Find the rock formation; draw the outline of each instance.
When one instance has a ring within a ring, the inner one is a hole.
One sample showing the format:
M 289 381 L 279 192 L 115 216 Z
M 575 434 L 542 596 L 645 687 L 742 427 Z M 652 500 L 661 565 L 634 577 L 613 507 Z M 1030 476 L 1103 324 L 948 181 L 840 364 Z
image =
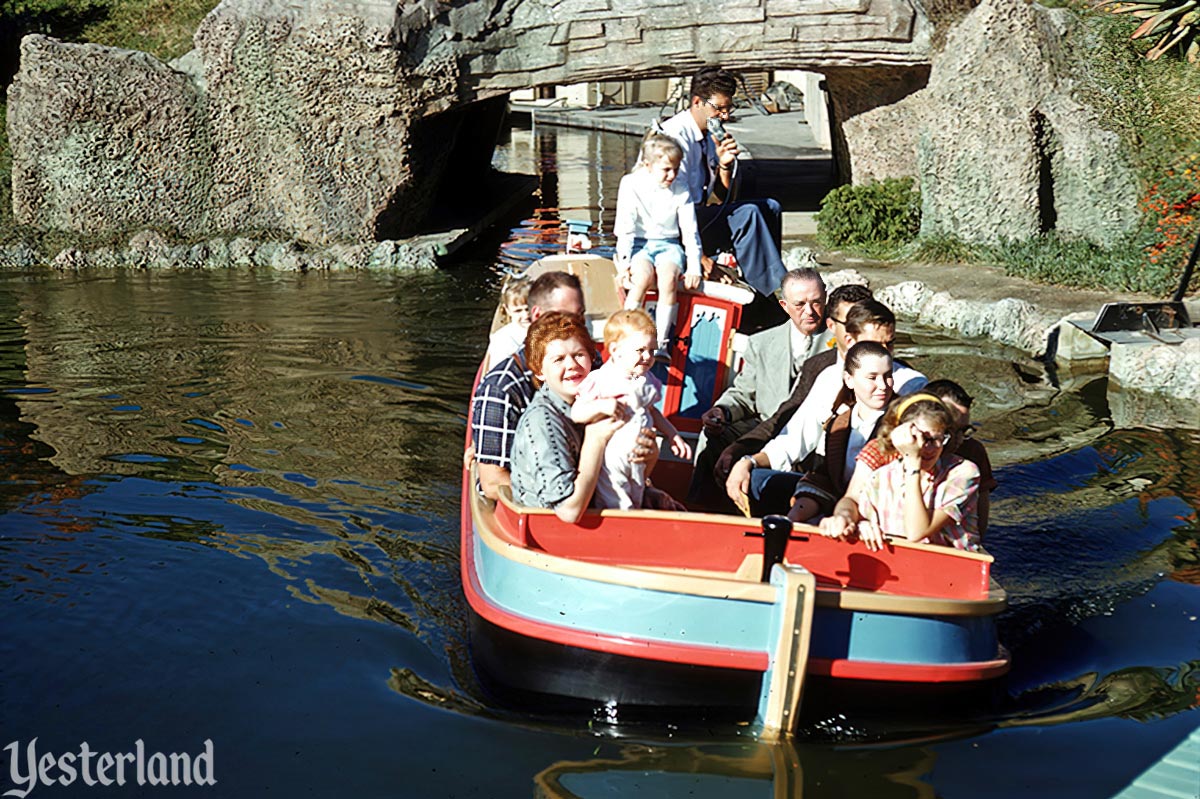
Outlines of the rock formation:
M 396 238 L 417 232 L 453 164 L 487 165 L 493 141 L 483 134 L 499 125 L 490 99 L 532 85 L 690 73 L 704 63 L 720 62 L 732 68 L 784 67 L 895 70 L 918 68 L 928 61 L 930 26 L 919 6 L 908 0 L 677 0 L 668 5 L 654 0 L 417 0 L 397 4 L 394 0 L 225 0 L 200 24 L 193 52 L 170 68 L 144 54 L 29 36 L 22 43 L 21 68 L 10 89 L 9 126 L 13 152 L 14 212 L 18 223 L 91 235 L 155 227 L 193 237 L 268 230 L 314 244 Z
M 913 175 L 922 192 L 922 235 L 950 234 L 971 242 L 993 243 L 1002 238 L 1023 239 L 1052 230 L 1103 245 L 1112 244 L 1137 224 L 1137 180 L 1117 134 L 1104 129 L 1095 110 L 1076 100 L 1072 75 L 1074 68 L 1062 44 L 1074 20 L 1070 13 L 1012 0 L 986 0 L 948 34 L 944 50 L 933 57 L 927 86 L 894 104 L 871 110 L 843 122 L 854 182 Z

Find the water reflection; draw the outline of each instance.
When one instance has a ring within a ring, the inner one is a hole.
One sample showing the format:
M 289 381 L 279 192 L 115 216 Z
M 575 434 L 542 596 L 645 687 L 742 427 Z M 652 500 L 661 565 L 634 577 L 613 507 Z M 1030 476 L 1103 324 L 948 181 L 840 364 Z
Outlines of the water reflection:
M 651 797 L 674 796 L 717 797 L 773 797 L 777 799 L 798 799 L 804 796 L 864 796 L 912 799 L 934 797 L 933 787 L 922 780 L 935 761 L 931 751 L 918 747 L 859 750 L 785 744 L 704 745 L 667 747 L 642 744 L 621 745 L 608 757 L 555 762 L 534 776 L 535 796 L 547 799 L 597 799 L 601 797 Z
M 6 272 L 0 280 L 0 588 L 10 610 L 0 642 L 6 728 L 13 737 L 74 745 L 87 736 L 168 741 L 197 730 L 215 737 L 230 786 L 316 791 L 328 795 L 465 794 L 489 785 L 496 795 L 529 795 L 535 773 L 541 790 L 589 791 L 654 771 L 686 792 L 702 774 L 716 774 L 715 792 L 732 795 L 981 795 L 969 778 L 952 775 L 955 762 L 995 771 L 973 745 L 999 746 L 1035 729 L 1038 744 L 1002 757 L 1005 773 L 1027 774 L 1047 764 L 1046 740 L 1068 750 L 1098 724 L 1137 723 L 1139 753 L 1114 756 L 1105 791 L 1173 745 L 1178 724 L 1194 723 L 1200 570 L 1200 436 L 1116 422 L 1102 376 L 1052 373 L 1022 355 L 984 342 L 954 342 L 929 331 L 903 330 L 900 353 L 929 374 L 957 376 L 978 398 L 973 412 L 999 472 L 988 544 L 1013 603 L 1001 637 L 1014 651 L 1014 671 L 998 713 L 971 722 L 834 714 L 803 729 L 804 743 L 772 748 L 751 740 L 745 728 L 646 731 L 598 718 L 543 718 L 497 709 L 481 694 L 471 673 L 458 568 L 458 480 L 467 388 L 482 353 L 496 285 L 495 248 L 466 268 L 419 276 L 265 274 L 250 272 Z M 560 135 L 542 186 L 558 209 L 537 215 L 498 260 L 512 267 L 557 239 L 559 216 L 605 219 L 632 145 L 622 136 Z M 514 139 L 512 157 L 549 158 L 541 132 Z M 493 757 L 463 770 L 462 744 Z M 1084 781 L 1074 795 L 1111 795 Z

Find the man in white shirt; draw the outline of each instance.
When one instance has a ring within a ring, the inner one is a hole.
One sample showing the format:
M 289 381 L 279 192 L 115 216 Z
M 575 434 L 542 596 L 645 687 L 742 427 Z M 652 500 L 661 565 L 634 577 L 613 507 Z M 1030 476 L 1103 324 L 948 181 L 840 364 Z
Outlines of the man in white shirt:
M 676 140 L 685 151 L 677 180 L 687 186 L 693 202 L 705 252 L 732 251 L 745 281 L 765 297 L 770 297 L 786 271 L 780 255 L 781 229 L 781 206 L 773 199 L 732 201 L 738 175 L 738 144 L 727 132 L 721 139 L 711 133 L 708 122 L 715 118 L 726 122 L 732 111 L 738 82 L 733 74 L 717 67 L 706 67 L 694 74 L 690 88 L 690 106 L 662 124 L 662 132 Z M 702 259 L 704 274 L 708 275 L 712 268 L 712 259 L 706 254 Z M 709 197 L 714 194 L 723 201 L 718 205 L 707 205 Z
M 887 307 L 875 300 L 864 300 L 851 307 L 837 334 L 838 360 L 819 375 L 805 400 L 780 433 L 755 454 L 745 456 L 734 465 L 726 482 L 726 494 L 737 504 L 743 504 L 748 495 L 755 513 L 787 512 L 787 501 L 802 473 L 801 463 L 814 454 L 823 454 L 824 424 L 839 410 L 832 406 L 842 385 L 843 357 L 848 348 L 861 341 L 876 341 L 892 352 L 895 338 L 895 316 Z M 893 365 L 893 387 L 896 395 L 905 395 L 921 390 L 928 381 L 924 375 L 898 360 Z

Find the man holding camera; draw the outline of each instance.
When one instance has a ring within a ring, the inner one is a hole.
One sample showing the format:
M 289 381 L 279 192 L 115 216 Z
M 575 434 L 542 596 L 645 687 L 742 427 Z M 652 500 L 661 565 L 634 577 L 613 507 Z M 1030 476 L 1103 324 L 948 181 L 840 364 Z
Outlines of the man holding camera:
M 771 297 L 786 271 L 780 255 L 781 237 L 781 206 L 773 199 L 733 201 L 738 171 L 738 146 L 734 138 L 724 130 L 724 123 L 730 116 L 737 87 L 736 76 L 719 67 L 704 67 L 693 76 L 690 88 L 690 106 L 662 124 L 662 132 L 678 141 L 685 152 L 678 177 L 685 184 L 696 207 L 697 220 L 705 253 L 714 253 L 719 250 L 732 251 L 745 281 L 764 297 Z M 706 277 L 712 272 L 713 262 L 709 255 L 702 255 L 702 267 Z M 707 205 L 710 195 L 715 195 L 721 203 Z

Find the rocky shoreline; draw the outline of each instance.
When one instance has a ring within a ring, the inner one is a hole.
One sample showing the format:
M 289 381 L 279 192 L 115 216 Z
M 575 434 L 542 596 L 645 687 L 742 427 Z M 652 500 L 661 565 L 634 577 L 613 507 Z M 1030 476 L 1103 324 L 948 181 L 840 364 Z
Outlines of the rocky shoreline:
M 1200 429 L 1200 334 L 1173 346 L 1148 340 L 1144 343 L 1104 345 L 1079 327 L 1089 327 L 1104 303 L 1116 301 L 1152 301 L 1156 299 L 1129 293 L 1117 294 L 1034 283 L 1004 274 L 1001 270 L 979 265 L 959 266 L 913 263 L 888 264 L 843 257 L 841 253 L 812 251 L 802 245 L 786 248 L 785 259 L 789 266 L 814 265 L 822 269 L 830 286 L 853 282 L 865 284 L 903 320 L 922 326 L 956 332 L 967 338 L 986 339 L 1010 346 L 1064 371 L 1107 371 L 1109 378 L 1109 400 L 1117 426 L 1145 425 L 1149 418 L 1164 426 Z M 1185 299 L 1191 318 L 1200 320 L 1200 298 Z
M 326 270 L 423 271 L 436 269 L 438 248 L 436 239 L 420 239 L 412 241 L 386 241 L 357 244 L 338 244 L 316 247 L 293 240 L 214 237 L 198 243 L 174 244 L 157 232 L 145 231 L 132 236 L 125 248 L 100 247 L 86 250 L 75 247 L 63 248 L 48 264 L 52 269 L 77 270 L 95 268 L 172 269 L 187 268 L 267 268 L 282 271 Z M 47 266 L 46 259 L 27 243 L 0 247 L 0 268 L 34 268 Z

